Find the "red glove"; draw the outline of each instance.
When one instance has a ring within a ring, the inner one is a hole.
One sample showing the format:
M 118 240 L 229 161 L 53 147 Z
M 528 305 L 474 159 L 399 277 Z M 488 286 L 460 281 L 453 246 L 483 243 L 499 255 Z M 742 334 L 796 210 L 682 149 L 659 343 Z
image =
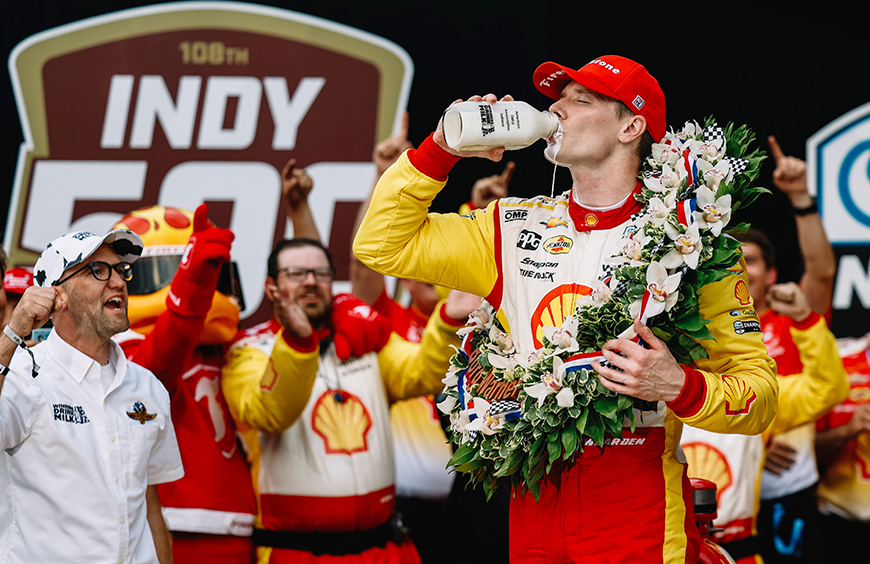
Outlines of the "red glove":
M 334 297 L 332 316 L 333 335 L 337 357 L 343 362 L 352 357 L 358 357 L 370 352 L 380 351 L 388 341 L 391 331 L 391 324 L 388 318 L 377 313 L 370 305 L 351 294 L 340 294 Z
M 201 204 L 194 212 L 193 232 L 182 257 L 180 265 L 171 285 L 166 305 L 175 311 L 192 315 L 204 315 L 210 308 L 218 280 L 222 264 L 230 260 L 230 250 L 234 235 L 230 230 L 210 226 L 208 220 L 208 204 Z

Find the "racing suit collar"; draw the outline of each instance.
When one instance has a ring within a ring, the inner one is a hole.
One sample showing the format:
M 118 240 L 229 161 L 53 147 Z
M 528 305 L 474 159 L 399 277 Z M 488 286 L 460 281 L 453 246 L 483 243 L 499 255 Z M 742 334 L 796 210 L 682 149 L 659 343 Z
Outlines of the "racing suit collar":
M 576 202 L 572 192 L 569 198 L 569 213 L 576 231 L 580 232 L 610 229 L 619 225 L 630 219 L 631 215 L 640 212 L 642 208 L 641 202 L 637 201 L 634 196 L 641 192 L 642 184 L 639 180 L 637 185 L 621 206 L 604 211 L 587 208 Z

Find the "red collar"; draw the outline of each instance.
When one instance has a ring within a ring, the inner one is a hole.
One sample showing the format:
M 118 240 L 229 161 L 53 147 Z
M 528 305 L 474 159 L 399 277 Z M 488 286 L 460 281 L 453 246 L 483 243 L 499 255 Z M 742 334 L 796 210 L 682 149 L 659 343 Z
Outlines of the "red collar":
M 642 204 L 633 197 L 640 192 L 643 184 L 639 181 L 637 185 L 621 207 L 605 211 L 594 210 L 583 207 L 574 200 L 573 191 L 569 196 L 569 213 L 576 231 L 580 232 L 609 229 L 617 226 L 628 220 L 632 214 L 639 212 L 642 208 Z

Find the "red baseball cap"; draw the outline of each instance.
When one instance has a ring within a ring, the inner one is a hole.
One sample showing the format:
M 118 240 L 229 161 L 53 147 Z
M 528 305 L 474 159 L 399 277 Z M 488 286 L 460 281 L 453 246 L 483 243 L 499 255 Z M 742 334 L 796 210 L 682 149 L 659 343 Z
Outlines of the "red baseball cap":
M 34 284 L 33 276 L 31 272 L 21 267 L 16 267 L 6 271 L 3 280 L 3 289 L 8 293 L 23 294 L 25 290 Z
M 577 70 L 552 62 L 544 62 L 534 71 L 533 80 L 537 89 L 550 98 L 558 99 L 563 88 L 572 80 L 602 95 L 622 101 L 637 115 L 641 115 L 647 119 L 647 128 L 656 142 L 660 141 L 666 133 L 666 108 L 664 95 L 658 83 L 641 64 L 623 57 L 614 55 L 605 55 L 594 60 Z

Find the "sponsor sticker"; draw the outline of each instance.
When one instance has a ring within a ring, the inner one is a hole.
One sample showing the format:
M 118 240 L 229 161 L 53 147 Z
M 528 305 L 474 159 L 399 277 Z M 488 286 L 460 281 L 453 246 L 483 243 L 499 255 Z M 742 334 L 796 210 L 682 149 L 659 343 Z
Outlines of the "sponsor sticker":
M 540 235 L 534 232 L 526 230 L 522 230 L 518 236 L 517 245 L 518 248 L 531 251 L 537 250 L 542 239 Z
M 558 235 L 550 238 L 544 243 L 544 250 L 549 253 L 554 255 L 563 254 L 567 254 L 573 246 L 573 240 L 566 236 L 562 235 Z

